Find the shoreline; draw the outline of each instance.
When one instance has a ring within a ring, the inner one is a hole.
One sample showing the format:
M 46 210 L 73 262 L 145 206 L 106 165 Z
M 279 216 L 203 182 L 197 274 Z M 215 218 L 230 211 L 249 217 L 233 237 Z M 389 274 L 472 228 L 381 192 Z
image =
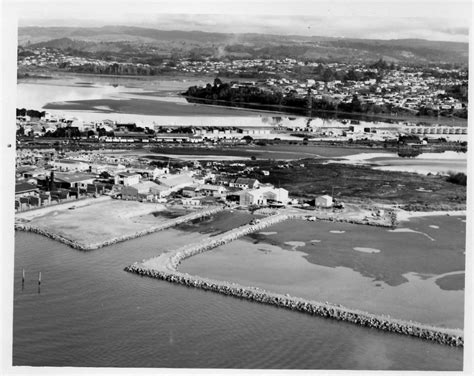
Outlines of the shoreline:
M 399 222 L 403 222 L 408 221 L 412 218 L 426 217 L 435 216 L 467 216 L 467 210 L 449 210 L 445 211 L 441 210 L 433 211 L 425 211 L 427 212 L 419 211 L 408 211 L 400 209 L 397 212 L 397 218 Z
M 199 218 L 212 215 L 224 210 L 224 207 L 219 206 L 208 208 L 171 219 L 165 222 L 148 228 L 143 230 L 135 231 L 134 233 L 123 235 L 118 235 L 102 242 L 90 243 L 82 243 L 68 238 L 58 234 L 50 230 L 46 229 L 26 223 L 15 223 L 15 230 L 17 231 L 32 232 L 60 242 L 78 250 L 85 251 L 95 250 L 107 246 L 133 239 L 147 235 Z
M 198 244 L 191 244 L 139 263 L 135 263 L 126 267 L 125 271 L 182 285 L 189 287 L 193 287 L 222 294 L 310 314 L 334 319 L 394 333 L 407 335 L 451 346 L 462 347 L 464 342 L 462 330 L 437 327 L 419 323 L 392 318 L 388 316 L 378 315 L 337 305 L 275 293 L 266 291 L 257 287 L 249 287 L 234 283 L 214 280 L 179 272 L 178 267 L 182 261 L 193 256 L 210 250 L 253 232 L 260 231 L 266 227 L 276 223 L 290 219 L 303 218 L 302 214 L 277 214 L 262 219 L 260 223 L 253 225 L 245 225 L 227 232 L 216 238 L 212 238 Z

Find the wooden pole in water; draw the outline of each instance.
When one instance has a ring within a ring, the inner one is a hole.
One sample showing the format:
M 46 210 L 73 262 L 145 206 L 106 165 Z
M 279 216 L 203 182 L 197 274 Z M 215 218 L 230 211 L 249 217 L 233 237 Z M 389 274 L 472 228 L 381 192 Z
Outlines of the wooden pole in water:
M 22 269 L 22 283 L 24 283 L 25 279 L 25 271 L 26 270 Z
M 38 281 L 38 285 L 41 285 L 41 272 L 39 272 Z

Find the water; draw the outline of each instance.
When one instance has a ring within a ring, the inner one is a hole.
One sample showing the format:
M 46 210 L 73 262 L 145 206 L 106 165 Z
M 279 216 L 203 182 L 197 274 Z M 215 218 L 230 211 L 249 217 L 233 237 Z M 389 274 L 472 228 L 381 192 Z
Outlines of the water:
M 92 76 L 86 76 L 87 84 L 79 77 L 65 77 L 47 80 L 21 80 L 17 86 L 17 108 L 38 109 L 47 108 L 48 112 L 61 116 L 66 114 L 84 121 L 100 121 L 106 119 L 122 122 L 137 122 L 148 125 L 153 124 L 167 126 L 189 126 L 266 127 L 282 126 L 280 127 L 303 128 L 310 122 L 313 127 L 342 126 L 342 121 L 335 119 L 317 117 L 310 119 L 304 116 L 280 115 L 273 112 L 254 110 L 246 110 L 215 105 L 206 105 L 189 103 L 177 94 L 183 92 L 190 86 L 205 84 L 200 80 L 187 81 L 150 79 L 146 80 Z M 279 133 L 273 137 L 283 137 Z M 380 121 L 379 124 L 391 125 Z
M 423 341 L 362 328 L 352 325 L 302 314 L 138 276 L 123 271 L 123 267 L 135 261 L 154 256 L 166 249 L 179 246 L 190 240 L 185 233 L 173 229 L 91 252 L 81 252 L 35 234 L 16 233 L 14 298 L 13 365 L 46 366 L 143 367 L 232 368 L 363 369 L 396 369 L 461 370 L 463 355 L 462 349 L 443 346 Z M 21 285 L 21 268 L 26 269 L 26 281 L 23 291 Z M 36 283 L 39 270 L 43 276 L 40 294 Z
M 439 153 L 424 153 L 417 156 L 409 158 L 405 157 L 400 157 L 395 153 L 364 153 L 346 156 L 337 160 L 331 160 L 326 163 L 336 163 L 353 164 L 357 165 L 362 164 L 368 164 L 372 165 L 374 169 L 388 171 L 410 172 L 427 175 L 430 174 L 436 174 L 447 175 L 452 172 L 458 172 L 467 173 L 467 164 L 468 154 L 462 152 L 447 151 Z
M 465 226 L 461 217 L 444 217 L 417 218 L 401 225 L 402 232 L 391 232 L 379 227 L 319 221 L 313 222 L 299 220 L 287 221 L 266 228 L 268 235 L 256 233 L 184 261 L 180 268 L 184 272 L 220 280 L 235 282 L 248 286 L 258 286 L 270 291 L 321 301 L 326 301 L 369 312 L 450 328 L 462 328 L 464 320 L 463 307 L 464 297 L 463 284 L 441 279 L 454 274 L 464 279 L 465 259 Z M 372 252 L 358 252 L 355 248 L 368 249 Z M 428 226 L 437 223 L 437 230 Z

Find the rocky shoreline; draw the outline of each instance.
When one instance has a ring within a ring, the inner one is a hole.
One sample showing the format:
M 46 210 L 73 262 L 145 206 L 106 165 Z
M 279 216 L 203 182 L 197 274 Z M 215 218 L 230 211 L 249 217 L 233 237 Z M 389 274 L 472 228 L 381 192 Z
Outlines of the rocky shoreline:
M 163 280 L 168 282 L 201 289 L 256 302 L 293 310 L 309 314 L 347 322 L 370 328 L 411 336 L 449 346 L 463 347 L 464 342 L 462 333 L 447 329 L 431 327 L 426 325 L 389 318 L 342 307 L 269 292 L 255 288 L 241 286 L 224 282 L 207 280 L 177 272 L 173 273 L 144 268 L 135 264 L 125 268 L 125 270 L 139 275 Z
M 168 220 L 164 223 L 139 231 L 129 234 L 115 237 L 106 241 L 95 243 L 82 243 L 72 240 L 48 230 L 40 227 L 31 225 L 27 223 L 15 223 L 15 230 L 20 231 L 31 232 L 42 235 L 67 245 L 75 249 L 85 251 L 97 249 L 117 243 L 133 239 L 172 227 L 195 219 L 213 215 L 225 209 L 223 207 L 219 206 L 206 209 Z
M 208 279 L 179 272 L 177 269 L 181 262 L 185 259 L 227 243 L 247 234 L 261 230 L 273 224 L 292 218 L 304 218 L 306 215 L 296 214 L 277 214 L 263 219 L 257 224 L 242 226 L 219 236 L 194 245 L 188 245 L 143 262 L 141 264 L 135 263 L 125 268 L 125 271 L 182 285 L 220 293 L 226 295 L 315 315 L 347 322 L 362 326 L 415 337 L 450 346 L 462 347 L 464 343 L 462 330 L 439 328 L 417 323 L 400 320 L 334 305 L 266 291 L 255 287 L 246 287 L 238 284 Z

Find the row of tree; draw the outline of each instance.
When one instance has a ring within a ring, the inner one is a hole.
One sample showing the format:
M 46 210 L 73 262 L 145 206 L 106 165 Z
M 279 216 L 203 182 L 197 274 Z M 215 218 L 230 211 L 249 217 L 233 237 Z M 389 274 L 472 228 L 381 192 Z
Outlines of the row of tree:
M 233 87 L 228 83 L 223 83 L 219 78 L 215 78 L 213 86 L 209 83 L 204 87 L 191 86 L 183 95 L 191 98 L 190 101 L 194 98 L 203 100 L 207 103 L 226 105 L 231 104 L 244 107 L 251 105 L 270 106 L 276 107 L 281 110 L 285 110 L 298 113 L 312 111 L 338 111 L 352 113 L 390 113 L 394 110 L 392 105 L 383 105 L 383 106 L 366 103 L 361 103 L 357 95 L 353 95 L 351 102 L 345 103 L 333 101 L 331 98 L 317 100 L 304 96 L 300 96 L 295 92 L 291 92 L 284 96 L 282 92 L 263 89 L 255 86 L 245 86 Z

